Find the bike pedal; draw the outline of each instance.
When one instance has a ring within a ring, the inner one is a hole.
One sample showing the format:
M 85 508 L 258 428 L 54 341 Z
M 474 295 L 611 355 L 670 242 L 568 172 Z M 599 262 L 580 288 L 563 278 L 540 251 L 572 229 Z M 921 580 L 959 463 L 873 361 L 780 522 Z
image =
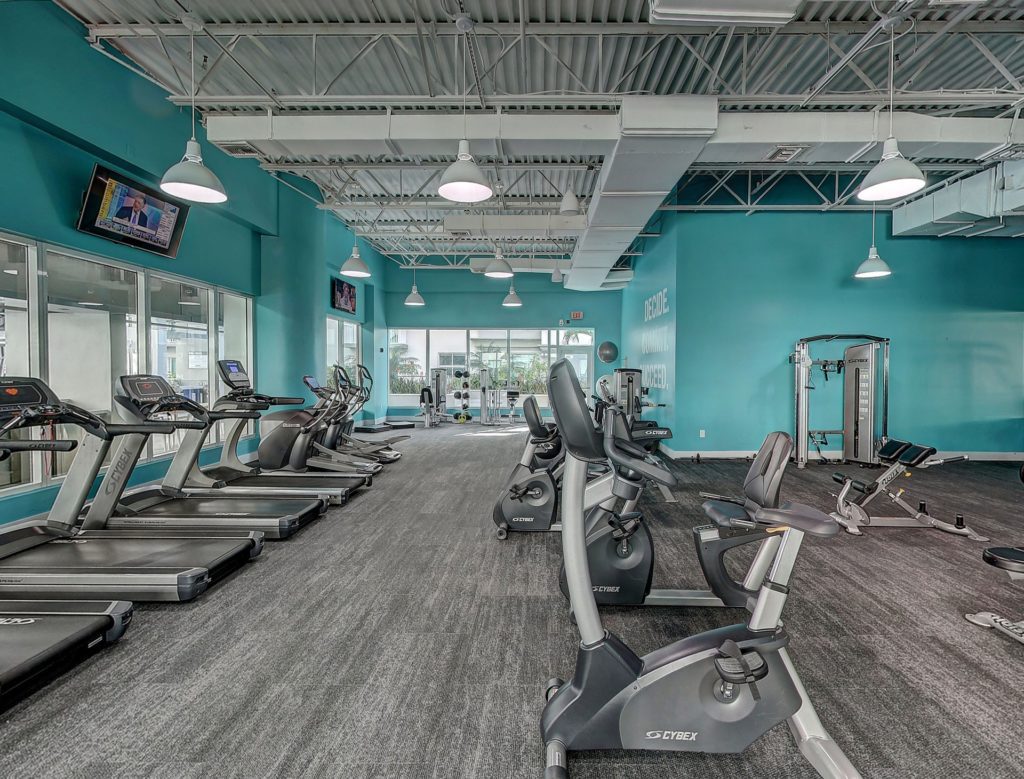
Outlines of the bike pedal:
M 743 651 L 740 658 L 730 656 L 715 658 L 715 664 L 716 670 L 723 681 L 732 684 L 748 684 L 763 679 L 768 673 L 768 665 L 763 656 L 755 650 Z

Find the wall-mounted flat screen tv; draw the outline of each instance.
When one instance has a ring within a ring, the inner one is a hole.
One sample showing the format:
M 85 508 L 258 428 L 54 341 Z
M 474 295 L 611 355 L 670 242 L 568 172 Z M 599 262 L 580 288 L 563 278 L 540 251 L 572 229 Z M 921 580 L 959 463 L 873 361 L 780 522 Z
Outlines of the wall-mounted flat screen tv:
M 331 304 L 334 309 L 344 311 L 354 315 L 356 312 L 356 287 L 352 284 L 346 281 L 335 278 L 332 279 L 331 300 Z
M 187 204 L 96 164 L 84 201 L 77 226 L 78 230 L 124 244 L 172 258 L 176 256 L 189 209 Z

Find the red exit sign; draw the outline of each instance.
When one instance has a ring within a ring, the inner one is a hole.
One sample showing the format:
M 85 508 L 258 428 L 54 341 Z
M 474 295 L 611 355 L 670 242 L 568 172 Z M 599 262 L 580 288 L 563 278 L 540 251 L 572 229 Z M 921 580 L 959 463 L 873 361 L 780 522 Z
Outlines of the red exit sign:
M 570 314 L 570 320 L 583 320 L 585 314 L 581 311 L 571 311 Z

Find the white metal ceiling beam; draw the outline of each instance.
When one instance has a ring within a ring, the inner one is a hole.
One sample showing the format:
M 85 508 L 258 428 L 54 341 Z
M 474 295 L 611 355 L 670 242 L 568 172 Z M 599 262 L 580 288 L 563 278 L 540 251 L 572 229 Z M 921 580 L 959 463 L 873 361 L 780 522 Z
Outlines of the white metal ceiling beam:
M 415 38 L 418 26 L 414 23 L 381 22 L 377 23 L 253 23 L 206 23 L 203 30 L 218 36 L 252 36 L 279 37 L 283 36 L 372 37 L 380 34 Z M 711 36 L 717 28 L 708 26 L 636 23 L 599 23 L 595 22 L 541 23 L 532 22 L 527 27 L 528 35 L 555 37 L 635 36 L 644 37 L 664 35 Z M 166 37 L 187 37 L 190 31 L 182 24 L 114 24 L 86 24 L 88 37 L 92 40 L 127 38 Z M 875 21 L 855 22 L 832 21 L 828 22 L 792 22 L 773 31 L 772 35 L 787 36 L 864 34 L 873 28 Z M 965 21 L 958 26 L 956 31 L 982 34 L 1018 35 L 1024 32 L 1024 21 L 994 20 Z M 520 22 L 500 22 L 475 27 L 474 34 L 480 37 L 504 37 L 521 35 Z M 914 32 L 921 36 L 945 32 L 946 22 L 918 20 Z M 438 24 L 432 33 L 439 37 L 461 36 L 453 24 Z M 763 33 L 764 27 L 735 26 L 738 33 Z
M 310 108 L 331 109 L 357 108 L 363 110 L 371 106 L 383 108 L 461 108 L 462 98 L 456 95 L 375 94 L 371 95 L 334 95 L 319 97 L 304 95 L 277 95 L 275 102 L 285 108 L 303 109 Z M 724 107 L 753 105 L 780 108 L 797 106 L 860 107 L 875 107 L 888 101 L 888 95 L 882 92 L 846 93 L 823 93 L 809 100 L 805 94 L 787 94 L 753 92 L 748 94 L 719 96 L 719 104 Z M 895 105 L 905 108 L 950 107 L 983 108 L 1007 106 L 1024 99 L 1024 91 L 973 90 L 897 91 L 894 96 Z M 510 95 L 490 94 L 485 96 L 489 107 L 518 106 L 552 106 L 568 111 L 599 108 L 618 109 L 625 94 L 619 93 L 596 92 L 584 94 L 569 94 L 531 93 Z M 197 106 L 215 111 L 251 108 L 267 108 L 272 102 L 264 95 L 210 95 L 200 94 L 196 96 Z M 191 98 L 186 94 L 170 94 L 168 100 L 176 105 L 188 106 Z M 549 112 L 546 117 L 558 117 L 559 113 Z

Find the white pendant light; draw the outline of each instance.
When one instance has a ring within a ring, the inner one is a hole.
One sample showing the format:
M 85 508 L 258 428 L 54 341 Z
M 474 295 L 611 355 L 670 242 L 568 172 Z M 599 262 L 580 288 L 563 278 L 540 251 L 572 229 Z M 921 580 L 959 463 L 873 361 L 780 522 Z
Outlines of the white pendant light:
M 413 268 L 413 282 L 411 291 L 404 301 L 405 306 L 417 307 L 421 307 L 425 306 L 425 301 L 421 294 L 418 291 L 415 279 L 415 268 Z
M 492 198 L 493 190 L 471 154 L 468 140 L 464 139 L 459 141 L 458 159 L 445 170 L 437 193 L 449 201 L 463 203 L 478 203 Z
M 882 202 L 908 196 L 923 189 L 926 182 L 924 174 L 914 163 L 902 156 L 896 139 L 893 135 L 894 87 L 894 25 L 890 30 L 890 52 L 889 87 L 890 91 L 889 136 L 884 142 L 881 160 L 868 174 L 858 189 L 857 198 L 866 202 Z
M 890 276 L 892 272 L 887 263 L 880 257 L 875 244 L 875 212 L 873 207 L 872 214 L 872 243 L 867 257 L 859 266 L 854 275 L 856 279 L 865 279 L 880 278 Z
M 871 202 L 880 202 L 908 196 L 922 189 L 925 185 L 925 176 L 916 165 L 901 155 L 896 138 L 890 137 L 884 142 L 882 157 L 879 163 L 867 174 L 858 191 L 857 196 L 860 200 Z
M 568 187 L 562 197 L 559 208 L 559 214 L 564 215 L 579 215 L 581 210 L 579 201 L 572 188 Z
M 502 251 L 500 247 L 496 249 L 494 259 L 490 262 L 485 270 L 485 276 L 489 278 L 501 279 L 512 278 L 514 273 L 510 265 L 503 257 Z
M 466 34 L 463 30 L 463 102 L 464 138 L 459 141 L 457 160 L 450 165 L 443 174 L 437 191 L 440 196 L 452 202 L 465 203 L 476 203 L 485 201 L 493 196 L 493 190 L 471 154 L 467 134 L 467 122 L 465 68 Z
M 190 27 L 191 102 L 192 132 L 191 140 L 187 141 L 185 153 L 181 160 L 166 171 L 160 183 L 160 189 L 167 194 L 192 202 L 207 203 L 222 203 L 228 200 L 225 189 L 217 176 L 204 165 L 200 147 L 195 135 L 195 95 L 194 46 L 193 31 Z
M 367 278 L 371 276 L 370 269 L 360 255 L 358 245 L 354 243 L 351 254 L 342 266 L 340 270 L 341 275 L 354 278 Z
M 509 292 L 502 302 L 502 306 L 507 307 L 520 307 L 524 304 L 515 291 L 513 282 L 510 286 Z
M 563 281 L 563 275 L 556 261 L 556 263 L 552 272 L 551 279 L 552 283 L 561 284 Z

